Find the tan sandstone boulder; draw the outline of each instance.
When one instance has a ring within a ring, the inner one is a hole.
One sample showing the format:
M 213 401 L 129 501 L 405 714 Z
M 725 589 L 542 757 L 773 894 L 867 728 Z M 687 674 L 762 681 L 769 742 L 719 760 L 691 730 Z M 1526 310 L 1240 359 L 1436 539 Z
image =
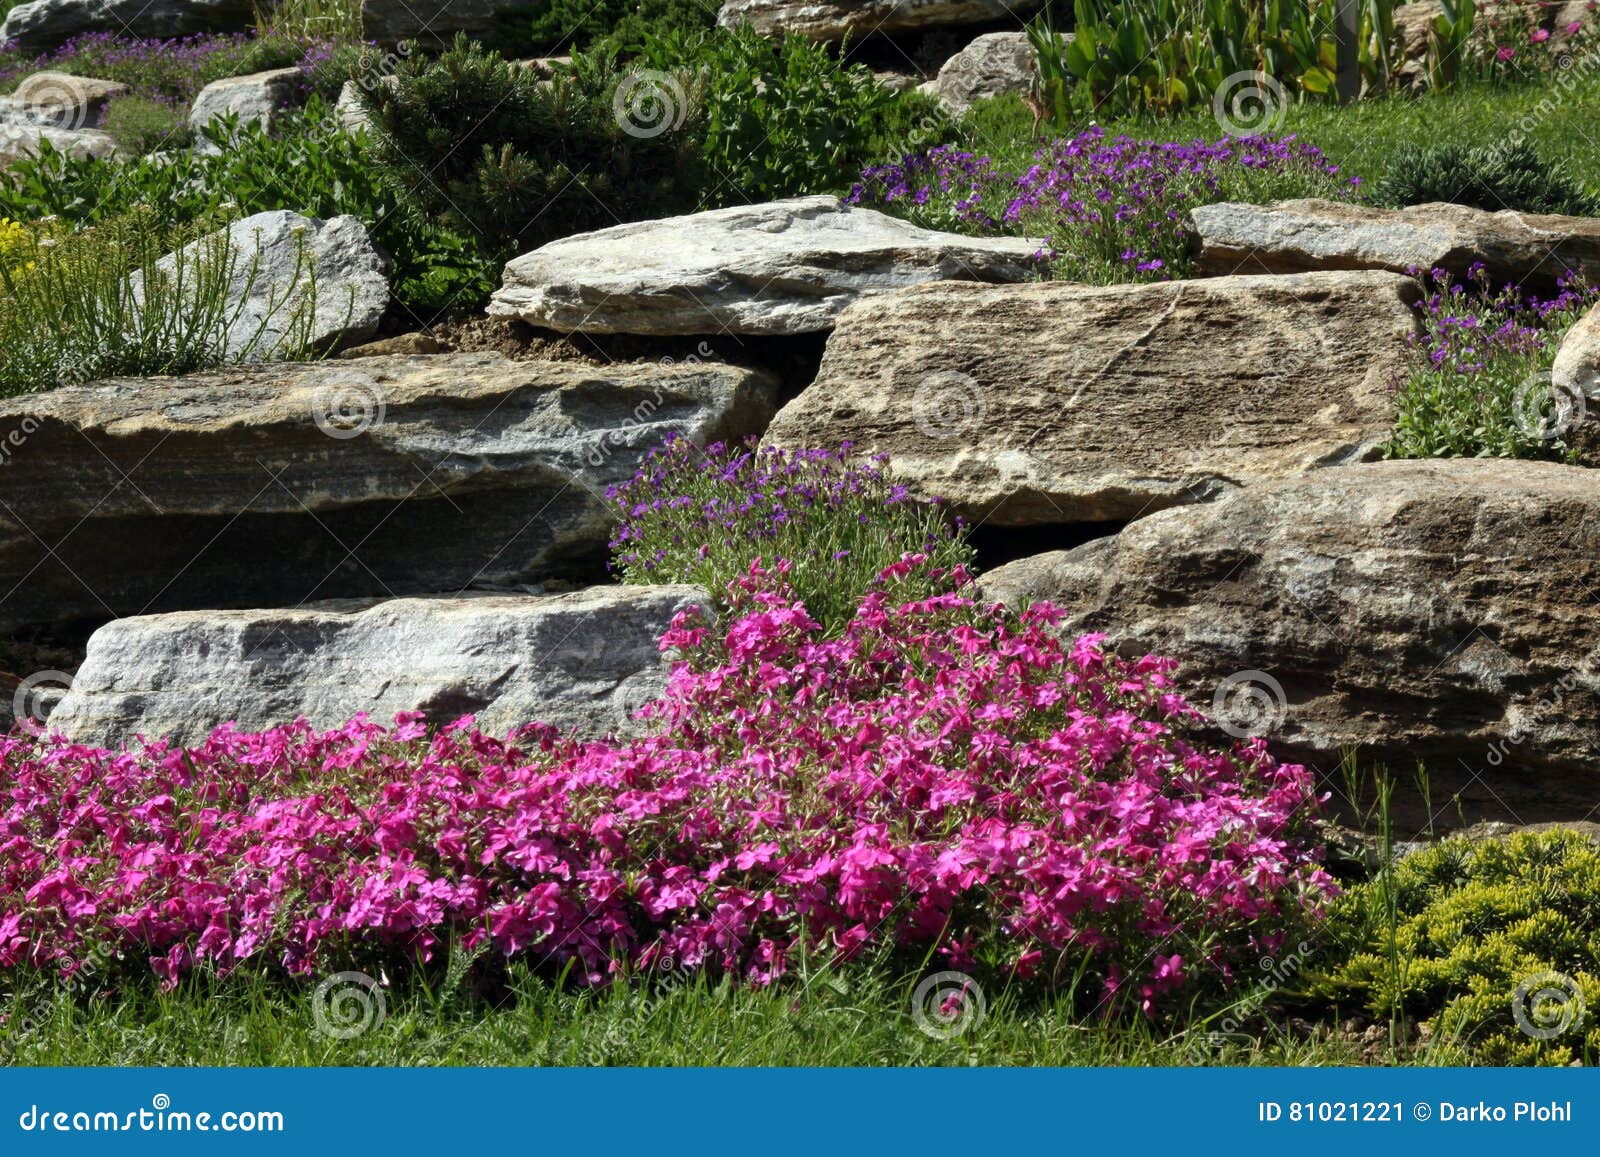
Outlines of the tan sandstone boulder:
M 1348 272 L 1098 287 L 1049 282 L 1020 285 L 933 284 L 861 301 L 846 310 L 829 340 L 817 381 L 778 414 L 766 440 L 787 448 L 834 446 L 848 439 L 867 452 L 887 451 L 896 472 L 924 496 L 943 496 L 967 517 L 1009 526 L 1128 520 L 1171 506 L 1203 501 L 1236 488 L 1371 456 L 1390 433 L 1393 417 L 1390 386 L 1403 365 L 1403 336 L 1413 331 L 1418 284 L 1390 273 Z

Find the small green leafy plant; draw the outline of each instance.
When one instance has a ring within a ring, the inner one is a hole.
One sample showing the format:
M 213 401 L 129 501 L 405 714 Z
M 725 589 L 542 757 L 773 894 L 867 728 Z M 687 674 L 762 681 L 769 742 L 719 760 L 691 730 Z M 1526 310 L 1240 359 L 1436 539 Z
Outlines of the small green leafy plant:
M 1411 1016 L 1431 1023 L 1435 1038 L 1465 1049 L 1484 1063 L 1520 1065 L 1593 1064 L 1600 1055 L 1600 850 L 1585 836 L 1572 831 L 1552 830 L 1475 844 L 1462 838 L 1447 840 L 1399 861 L 1381 882 L 1358 886 L 1333 903 L 1328 927 L 1359 929 L 1354 952 L 1318 979 L 1319 989 L 1336 1000 L 1357 1000 L 1374 1014 Z M 1388 904 L 1394 908 L 1393 947 L 1401 966 L 1390 960 Z
M 1283 101 L 1335 97 L 1338 66 L 1336 0 L 1075 0 L 1071 35 L 1058 35 L 1049 9 L 1030 25 L 1030 38 L 1040 65 L 1039 110 L 1061 132 L 1093 119 L 1134 114 L 1169 114 L 1215 102 L 1237 120 L 1261 121 L 1249 129 L 1271 129 Z M 1388 84 L 1397 54 L 1392 0 L 1369 0 L 1361 5 L 1356 39 L 1357 61 L 1364 88 L 1376 91 Z
M 853 174 L 865 163 L 918 137 L 940 136 L 949 122 L 931 99 L 919 93 L 897 94 L 879 84 L 866 66 L 844 63 L 842 52 L 792 35 L 775 40 L 743 28 L 671 33 L 646 39 L 638 62 L 663 75 L 689 70 L 703 116 L 699 151 L 707 172 L 703 204 L 721 205 L 845 190 Z

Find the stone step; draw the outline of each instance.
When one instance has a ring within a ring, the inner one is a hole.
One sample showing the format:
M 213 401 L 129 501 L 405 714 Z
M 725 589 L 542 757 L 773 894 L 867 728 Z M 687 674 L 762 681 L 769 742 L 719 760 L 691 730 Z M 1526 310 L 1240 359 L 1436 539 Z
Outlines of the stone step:
M 700 442 L 759 434 L 774 410 L 776 386 L 765 374 L 718 364 L 587 364 L 510 360 L 495 354 L 453 354 L 239 367 L 176 378 L 115 380 L 0 401 L 0 631 L 82 623 L 171 610 L 292 606 L 315 599 L 409 595 L 598 574 L 614 517 L 604 497 L 606 486 L 630 478 L 648 452 L 672 434 Z

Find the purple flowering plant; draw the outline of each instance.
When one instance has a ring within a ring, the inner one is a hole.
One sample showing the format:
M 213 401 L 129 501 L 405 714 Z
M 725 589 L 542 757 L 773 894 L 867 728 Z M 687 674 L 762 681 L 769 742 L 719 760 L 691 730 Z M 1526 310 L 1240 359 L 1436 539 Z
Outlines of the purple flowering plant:
M 1387 456 L 1404 458 L 1465 456 L 1569 459 L 1572 455 L 1566 436 L 1586 416 L 1584 399 L 1565 396 L 1552 385 L 1550 371 L 1564 334 L 1593 303 L 1597 292 L 1573 276 L 1561 279 L 1553 296 L 1540 298 L 1510 284 L 1495 289 L 1482 263 L 1472 266 L 1464 279 L 1438 268 L 1425 274 L 1432 291 L 1418 306 L 1421 333 L 1411 336 L 1407 375 L 1396 387 L 1397 423 Z
M 91 32 L 74 37 L 50 52 L 35 56 L 12 46 L 0 46 L 0 92 L 9 92 L 28 75 L 43 70 L 60 71 L 127 84 L 135 96 L 187 107 L 205 85 L 222 78 L 282 67 L 298 66 L 310 77 L 319 77 L 337 53 L 337 44 L 319 38 L 276 32 L 254 36 L 244 33 L 201 33 L 182 37 L 137 39 L 106 32 Z
M 687 439 L 673 439 L 652 453 L 633 479 L 607 491 L 621 518 L 611 537 L 612 567 L 627 583 L 695 582 L 716 593 L 746 572 L 753 559 L 786 560 L 786 579 L 812 616 L 829 628 L 844 624 L 881 571 L 911 552 L 928 555 L 935 569 L 947 571 L 973 561 L 962 526 L 933 501 L 919 500 L 893 478 L 885 456 L 863 457 L 846 444 L 835 450 L 785 450 L 748 443 L 716 443 L 702 450 Z
M 1187 213 L 1193 206 L 1227 200 L 1263 200 L 1299 196 L 1352 197 L 1360 190 L 1361 178 L 1347 178 L 1322 151 L 1292 135 L 1167 142 L 1108 136 L 1094 125 L 1078 135 L 1056 141 L 1039 150 L 1020 173 L 989 158 L 946 145 L 863 171 L 848 200 L 898 214 L 931 228 L 978 234 L 1016 234 L 1041 238 L 1041 253 L 1057 278 L 1095 282 L 1166 280 L 1188 273 L 1194 240 Z

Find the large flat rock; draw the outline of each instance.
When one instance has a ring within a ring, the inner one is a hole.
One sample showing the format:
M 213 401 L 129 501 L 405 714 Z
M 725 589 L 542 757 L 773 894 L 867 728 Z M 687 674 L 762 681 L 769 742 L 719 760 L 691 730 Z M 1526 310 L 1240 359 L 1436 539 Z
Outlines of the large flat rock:
M 1406 787 L 1420 759 L 1434 772 L 1435 807 L 1447 809 L 1451 791 L 1462 790 L 1481 818 L 1533 821 L 1586 815 L 1600 795 L 1600 472 L 1560 464 L 1499 460 L 1384 461 L 1326 470 L 1237 493 L 1216 504 L 1164 512 L 1081 548 L 1022 560 L 984 576 L 985 593 L 1009 604 L 1048 599 L 1066 611 L 1066 631 L 1106 631 L 1124 652 L 1166 654 L 1178 659 L 1180 687 L 1236 734 L 1265 734 L 1283 753 L 1333 769 L 1344 746 L 1359 749 L 1369 768 L 1384 760 Z
M 718 24 L 733 28 L 747 23 L 766 36 L 796 34 L 814 41 L 838 41 L 849 35 L 856 41 L 872 33 L 898 33 L 942 27 L 1001 22 L 1019 24 L 1042 6 L 1042 0 L 920 0 L 914 3 L 905 0 L 724 0 L 718 15 Z
M 252 0 L 30 0 L 12 7 L 0 28 L 0 43 L 10 42 L 28 52 L 43 52 L 85 32 L 110 32 L 130 38 L 175 37 L 202 32 L 243 31 L 252 25 L 256 10 Z
M 773 411 L 776 385 L 762 374 L 718 364 L 587 366 L 573 363 L 512 361 L 495 354 L 456 354 L 242 367 L 175 378 L 116 380 L 0 402 L 0 430 L 9 431 L 0 478 L 0 630 L 107 619 L 171 610 L 292 606 L 316 599 L 413 595 L 597 573 L 613 517 L 603 497 L 606 486 L 630 477 L 648 451 L 671 434 L 702 441 L 759 434 Z
M 705 591 L 688 586 L 618 587 L 542 596 L 469 595 L 270 610 L 196 611 L 118 619 L 95 632 L 69 692 L 51 713 L 48 725 L 78 742 L 118 748 L 142 736 L 195 744 L 226 721 L 252 732 L 305 718 L 318 728 L 335 728 L 361 712 L 384 724 L 400 711 L 419 711 L 437 725 L 474 713 L 480 729 L 498 734 L 517 724 L 539 720 L 591 739 L 636 730 L 631 713 L 665 688 L 666 670 L 657 642 L 678 612 L 694 607 L 713 613 Z
M 1230 202 L 1197 207 L 1190 214 L 1202 248 L 1195 266 L 1201 274 L 1279 273 L 1334 269 L 1380 269 L 1402 272 L 1440 268 L 1460 276 L 1476 263 L 1483 263 L 1496 284 L 1509 281 L 1545 290 L 1565 273 L 1580 273 L 1592 285 L 1600 275 L 1600 219 L 1484 210 L 1441 202 L 1395 210 L 1317 199 L 1301 199 L 1258 205 Z
M 767 441 L 788 448 L 834 446 L 847 439 L 866 452 L 887 452 L 897 474 L 925 496 L 943 496 L 965 515 L 1000 527 L 1124 520 L 1320 466 L 1366 459 L 1389 436 L 1393 417 L 1390 384 L 1404 362 L 1402 335 L 1413 332 L 1418 283 L 1390 273 L 1347 272 L 1100 287 L 1055 283 L 1002 286 L 936 284 L 862 301 L 846 311 L 828 342 L 817 381 L 779 413 Z
M 628 224 L 554 241 L 510 262 L 488 312 L 564 332 L 688 335 L 721 333 L 779 335 L 826 331 L 850 302 L 907 286 L 941 279 L 1015 283 L 1037 273 L 1039 243 L 1019 238 L 976 238 L 930 231 L 872 210 L 848 206 L 828 195 L 708 211 L 674 218 Z

